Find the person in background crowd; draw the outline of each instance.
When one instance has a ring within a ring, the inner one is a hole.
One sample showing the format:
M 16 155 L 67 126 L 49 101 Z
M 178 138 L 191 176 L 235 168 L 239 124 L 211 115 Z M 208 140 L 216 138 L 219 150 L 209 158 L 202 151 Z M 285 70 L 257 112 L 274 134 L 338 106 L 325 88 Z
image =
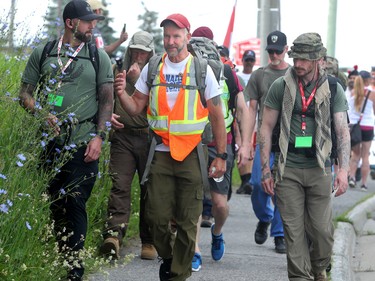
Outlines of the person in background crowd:
M 375 66 L 372 66 L 371 69 L 371 83 L 370 87 L 371 85 L 371 90 L 374 91 L 375 91 Z
M 246 50 L 243 54 L 242 58 L 243 70 L 239 72 L 237 72 L 237 75 L 240 79 L 241 85 L 245 88 L 248 82 L 253 71 L 254 66 L 256 61 L 256 55 L 254 51 L 252 50 Z M 248 97 L 247 102 L 249 99 Z
M 331 75 L 339 79 L 338 81 L 345 91 L 347 86 L 347 78 L 345 74 L 343 72 L 339 70 L 339 63 L 337 59 L 333 57 L 329 56 L 326 56 L 325 58 L 326 66 L 325 68 L 327 72 L 327 74 Z
M 258 120 L 257 125 L 259 130 L 261 123 L 261 116 L 263 109 L 263 103 L 269 88 L 275 80 L 286 73 L 290 66 L 285 60 L 285 56 L 288 50 L 287 42 L 287 38 L 285 34 L 279 31 L 274 31 L 267 35 L 267 44 L 266 48 L 270 60 L 269 64 L 254 71 L 245 89 L 246 95 L 250 95 L 250 128 L 252 133 L 256 125 L 256 116 L 258 113 Z M 283 227 L 279 211 L 272 200 L 272 197 L 263 190 L 261 184 L 261 179 L 262 169 L 260 163 L 260 148 L 257 143 L 256 147 L 251 179 L 250 182 L 253 187 L 253 191 L 251 195 L 251 199 L 254 212 L 259 221 L 254 236 L 256 244 L 264 244 L 268 237 L 268 228 L 271 224 L 270 236 L 274 237 L 275 249 L 277 253 L 286 253 Z M 270 153 L 271 161 L 269 164 L 271 168 L 273 164 L 274 152 Z M 251 147 L 251 158 L 254 153 L 253 144 Z
M 250 150 L 249 129 L 249 113 L 236 74 L 228 64 L 224 64 L 224 76 L 226 77 L 225 84 L 222 88 L 221 100 L 223 105 L 223 110 L 227 132 L 227 157 L 226 162 L 227 166 L 227 170 L 222 181 L 216 181 L 211 178 L 209 182 L 212 206 L 212 212 L 215 222 L 211 227 L 212 237 L 212 242 L 211 255 L 214 261 L 218 261 L 223 258 L 225 251 L 224 237 L 222 231 L 226 220 L 229 214 L 228 197 L 229 188 L 232 180 L 231 171 L 234 163 L 233 138 L 232 125 L 234 117 L 239 127 L 241 142 L 245 144 L 239 148 L 238 155 L 238 166 L 241 167 L 249 161 Z M 202 258 L 199 243 L 200 224 L 198 224 L 195 253 L 192 262 L 192 271 L 199 271 L 202 264 Z M 213 31 L 207 27 L 203 26 L 198 28 L 192 33 L 192 37 L 205 37 L 213 41 Z M 217 153 L 214 141 L 208 144 L 209 164 L 216 158 Z
M 351 96 L 349 100 L 349 108 L 348 115 L 349 113 L 350 124 L 356 124 L 360 119 L 360 123 L 362 135 L 362 142 L 350 148 L 352 152 L 350 161 L 349 182 L 349 186 L 353 188 L 356 186 L 356 172 L 358 168 L 359 160 L 363 161 L 360 166 L 361 176 L 360 178 L 361 182 L 361 191 L 367 191 L 367 179 L 370 172 L 369 155 L 371 144 L 374 137 L 374 125 L 375 119 L 374 115 L 375 109 L 375 92 L 373 92 L 366 87 L 362 75 L 370 82 L 370 74 L 366 71 L 361 71 L 354 81 L 354 85 Z M 363 116 L 361 113 L 367 94 L 368 98 L 364 109 Z
M 119 39 L 118 39 L 114 42 L 108 45 L 104 41 L 102 36 L 100 30 L 97 25 L 97 21 L 95 21 L 95 27 L 93 31 L 93 35 L 92 42 L 95 43 L 98 48 L 104 48 L 105 52 L 109 55 L 112 55 L 115 50 L 124 42 L 128 39 L 128 34 L 125 29 L 121 31 Z M 102 2 L 102 0 L 87 0 L 93 11 L 98 15 L 102 15 L 105 8 Z
M 363 70 L 362 69 L 359 73 L 359 75 L 363 80 L 364 88 L 370 90 L 371 90 L 371 82 L 372 78 L 370 72 Z
M 251 76 L 256 60 L 256 53 L 252 50 L 246 50 L 243 55 L 242 59 L 243 69 L 241 72 L 237 72 L 237 76 L 238 76 L 242 86 L 245 88 Z M 251 175 L 253 163 L 253 161 L 249 161 L 249 163 L 242 167 L 238 168 L 241 180 L 241 184 L 235 193 L 240 194 L 244 194 L 251 195 L 253 188 L 250 182 Z M 250 98 L 249 96 L 245 96 L 245 101 L 249 107 Z M 253 132 L 253 136 L 250 137 L 252 141 L 255 137 L 256 132 Z M 238 142 L 237 140 L 236 138 L 236 142 Z M 245 91 L 244 94 L 245 95 Z
M 143 176 L 147 160 L 149 144 L 149 132 L 147 118 L 145 109 L 137 116 L 130 116 L 121 106 L 120 102 L 116 96 L 111 122 L 113 130 L 110 139 L 111 143 L 109 168 L 112 175 L 112 186 L 108 203 L 107 219 L 103 235 L 104 241 L 100 251 L 104 254 L 119 258 L 119 250 L 126 233 L 131 213 L 131 187 L 134 176 L 137 171 L 138 175 L 139 183 Z M 143 31 L 138 31 L 131 38 L 127 49 L 124 56 L 123 66 L 119 69 L 116 66 L 116 74 L 125 70 L 127 73 L 126 93 L 133 93 L 135 84 L 140 75 L 141 71 L 154 54 L 154 48 L 153 37 L 150 33 Z M 140 201 L 139 226 L 140 237 L 142 245 L 140 258 L 144 259 L 155 259 L 157 255 L 148 225 L 145 220 L 145 208 L 146 186 L 141 184 L 139 197 Z
M 198 89 L 194 79 L 190 79 L 190 73 L 195 71 L 195 63 L 193 57 L 188 50 L 188 44 L 191 38 L 189 20 L 181 14 L 171 14 L 160 23 L 163 28 L 163 39 L 165 51 L 153 81 L 148 81 L 148 68 L 150 63 L 144 67 L 139 78 L 136 83 L 134 94 L 130 96 L 125 92 L 126 80 L 126 72 L 117 75 L 115 81 L 115 90 L 123 108 L 131 115 L 136 115 L 140 113 L 147 107 L 147 116 L 150 128 L 153 134 L 149 157 L 150 162 L 149 171 L 145 171 L 147 188 L 146 209 L 146 219 L 150 226 L 154 244 L 159 255 L 163 261 L 160 266 L 159 273 L 160 280 L 186 280 L 191 274 L 191 264 L 194 254 L 198 220 L 202 212 L 203 186 L 207 178 L 206 147 L 202 146 L 201 137 L 208 120 L 210 120 L 215 141 L 217 153 L 209 168 L 209 177 L 220 178 L 226 172 L 226 133 L 219 86 L 211 67 L 207 67 L 206 86 L 204 95 L 207 107 L 203 106 Z M 173 244 L 170 225 L 173 220 L 176 230 Z M 188 82 L 191 87 L 185 87 Z
M 352 71 L 348 71 L 348 74 L 347 87 L 345 91 L 345 94 L 348 102 L 352 94 L 352 91 L 354 87 L 354 81 L 357 75 L 358 77 L 359 73 L 357 69 L 358 69 L 358 66 L 356 65 L 355 65 Z
M 303 280 L 328 281 L 326 270 L 330 263 L 331 259 L 334 237 L 334 228 L 332 220 L 332 181 L 330 153 L 332 149 L 330 97 L 329 83 L 325 72 L 321 65 L 323 58 L 326 54 L 326 50 L 321 41 L 320 35 L 316 33 L 303 33 L 296 38 L 288 54 L 293 60 L 294 66 L 287 71 L 285 75 L 277 79 L 271 86 L 264 102 L 261 125 L 258 136 L 258 142 L 261 149 L 262 185 L 265 191 L 272 196 L 276 195 L 276 203 L 280 211 L 283 223 L 286 243 L 288 276 L 290 280 Z M 350 136 L 347 121 L 347 104 L 342 87 L 337 82 L 337 91 L 335 95 L 333 107 L 334 129 L 338 141 L 337 146 L 339 168 L 333 184 L 337 196 L 346 192 L 348 186 L 347 177 L 349 167 L 350 147 Z M 274 164 L 274 171 L 271 173 L 270 162 L 271 141 L 275 126 L 280 128 L 277 133 L 279 149 Z
M 54 225 L 54 230 L 60 251 L 68 268 L 68 280 L 83 280 L 84 270 L 84 264 L 80 255 L 83 249 L 86 236 L 88 219 L 86 209 L 86 203 L 90 196 L 95 183 L 98 172 L 98 164 L 103 142 L 106 136 L 107 128 L 106 123 L 110 123 L 113 106 L 113 75 L 111 63 L 108 56 L 102 49 L 98 49 L 100 68 L 96 72 L 90 59 L 88 42 L 91 42 L 91 31 L 94 27 L 94 21 L 104 19 L 93 12 L 88 3 L 82 0 L 69 1 L 63 10 L 64 32 L 40 67 L 40 62 L 44 46 L 39 46 L 32 52 L 22 77 L 22 86 L 19 94 L 20 98 L 20 103 L 26 110 L 35 115 L 40 114 L 34 90 L 50 87 L 54 89 L 55 94 L 50 94 L 48 98 L 56 101 L 50 104 L 50 111 L 47 122 L 56 137 L 47 144 L 44 160 L 42 158 L 43 168 L 51 171 L 58 169 L 59 171 L 48 185 L 48 191 L 50 198 L 50 208 Z M 68 161 L 65 152 L 67 147 L 75 148 L 69 154 Z M 67 112 L 72 118 L 68 120 L 62 120 Z M 53 79 L 57 80 L 56 84 L 49 84 Z M 43 81 L 42 77 L 50 77 Z M 59 66 L 54 68 L 50 65 Z

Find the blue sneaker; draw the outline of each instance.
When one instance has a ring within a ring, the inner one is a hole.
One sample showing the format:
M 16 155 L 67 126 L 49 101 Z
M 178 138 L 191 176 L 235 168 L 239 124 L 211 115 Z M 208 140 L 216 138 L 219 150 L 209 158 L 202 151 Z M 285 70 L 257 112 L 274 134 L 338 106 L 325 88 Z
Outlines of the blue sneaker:
M 195 253 L 193 258 L 192 261 L 192 270 L 193 272 L 197 272 L 201 269 L 202 261 L 201 254 L 197 253 Z
M 214 261 L 220 261 L 224 255 L 225 251 L 225 244 L 222 232 L 221 234 L 217 236 L 213 234 L 213 229 L 215 225 L 214 223 L 211 228 L 212 240 L 211 255 Z

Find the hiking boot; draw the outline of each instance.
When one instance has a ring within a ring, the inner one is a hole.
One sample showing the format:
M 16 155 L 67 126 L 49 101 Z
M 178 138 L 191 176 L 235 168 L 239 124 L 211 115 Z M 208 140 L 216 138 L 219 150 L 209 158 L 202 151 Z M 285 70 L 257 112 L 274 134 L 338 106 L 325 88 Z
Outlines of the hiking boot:
M 214 236 L 213 231 L 215 224 L 213 224 L 211 228 L 212 241 L 211 246 L 211 255 L 213 259 L 213 260 L 217 261 L 221 260 L 224 255 L 225 251 L 225 244 L 222 233 L 219 235 L 215 235 Z
M 255 241 L 258 244 L 262 244 L 267 240 L 268 236 L 268 228 L 270 224 L 269 222 L 263 222 L 259 221 L 257 225 L 257 227 L 254 235 Z
M 328 281 L 327 274 L 326 275 L 326 270 L 323 271 L 319 273 L 314 276 L 314 281 Z
M 349 178 L 348 185 L 349 183 L 349 187 L 354 188 L 356 185 L 355 179 L 353 178 Z
M 112 259 L 117 259 L 121 256 L 119 254 L 120 246 L 119 239 L 116 237 L 109 237 L 105 239 L 100 249 L 101 254 L 110 257 L 112 257 Z
M 162 264 L 160 265 L 159 274 L 160 281 L 168 281 L 170 279 L 171 275 L 171 268 L 172 258 L 168 258 L 170 259 L 162 259 Z
M 154 246 L 155 245 L 144 243 L 146 244 L 142 244 L 141 253 L 141 259 L 150 260 L 152 260 L 156 259 L 157 256 L 157 252 Z
M 74 270 L 73 270 L 69 272 L 66 280 L 69 281 L 83 281 L 83 279 L 82 274 L 84 273 L 79 273 Z
M 362 191 L 366 192 L 368 189 L 368 187 L 366 185 L 362 184 L 361 187 L 361 191 Z
M 192 261 L 192 270 L 193 272 L 197 272 L 201 269 L 202 261 L 201 254 L 197 253 L 195 253 Z
M 236 193 L 239 194 L 244 194 L 251 195 L 253 189 L 252 185 L 248 182 L 243 182 L 240 187 L 240 188 L 237 189 Z
M 206 228 L 210 228 L 211 227 L 213 223 L 213 219 L 212 217 L 203 215 L 202 217 L 201 226 L 202 227 Z
M 275 249 L 276 253 L 285 254 L 286 252 L 286 246 L 284 237 L 280 236 L 276 237 L 274 237 L 274 239 Z

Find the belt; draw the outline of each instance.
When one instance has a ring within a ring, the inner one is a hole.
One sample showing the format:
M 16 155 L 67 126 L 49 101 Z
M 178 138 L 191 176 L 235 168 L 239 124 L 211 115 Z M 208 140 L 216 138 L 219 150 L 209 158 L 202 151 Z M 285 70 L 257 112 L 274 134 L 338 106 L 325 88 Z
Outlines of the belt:
M 145 134 L 149 134 L 149 127 L 143 127 L 139 128 L 133 127 L 134 128 L 125 127 L 123 128 L 118 130 L 118 131 L 131 135 L 136 136 L 140 136 Z

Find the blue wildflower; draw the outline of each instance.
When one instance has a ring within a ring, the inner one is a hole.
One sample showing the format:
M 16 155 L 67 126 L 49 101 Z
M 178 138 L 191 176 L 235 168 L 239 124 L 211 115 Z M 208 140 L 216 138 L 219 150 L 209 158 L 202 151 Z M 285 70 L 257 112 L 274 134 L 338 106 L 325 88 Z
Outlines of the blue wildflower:
M 18 167 L 23 167 L 24 165 L 22 162 L 18 161 L 16 163 Z
M 7 205 L 5 204 L 0 204 L 0 212 L 7 213 L 8 213 L 9 209 Z
M 7 203 L 9 207 L 12 207 L 13 206 L 13 202 L 11 200 L 7 199 Z
M 26 221 L 26 226 L 28 230 L 31 230 L 32 228 L 28 221 Z
M 0 174 L 0 178 L 4 179 L 8 179 L 7 178 L 4 174 Z
M 0 189 L 0 194 L 7 194 L 7 191 L 4 189 Z
M 26 160 L 26 157 L 22 154 L 18 154 L 17 156 L 19 160 L 24 161 Z
M 62 188 L 61 187 L 60 192 L 63 196 L 64 195 L 66 194 L 66 191 Z

